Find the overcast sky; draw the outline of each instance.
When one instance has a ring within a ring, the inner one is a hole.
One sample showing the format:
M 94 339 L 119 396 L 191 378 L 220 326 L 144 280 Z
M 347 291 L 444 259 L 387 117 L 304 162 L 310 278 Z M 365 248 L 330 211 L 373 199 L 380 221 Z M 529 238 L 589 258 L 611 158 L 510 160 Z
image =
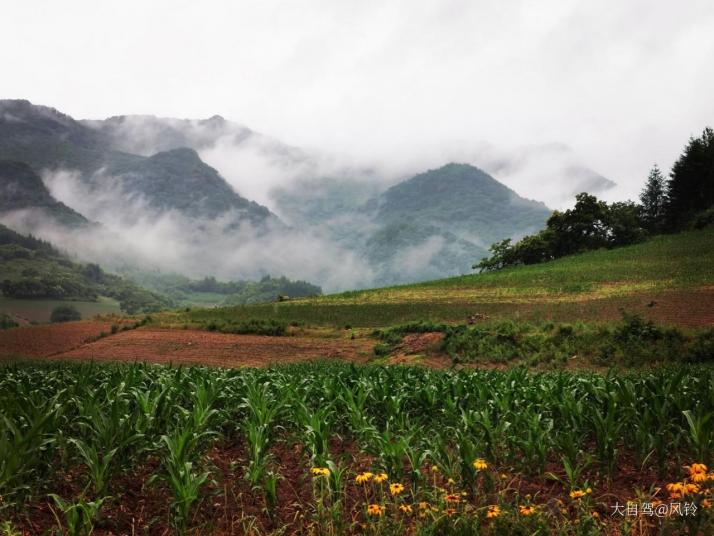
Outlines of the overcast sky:
M 176 1 L 75 1 L 3 0 L 0 10 L 0 98 L 23 98 L 59 109 L 79 119 L 134 113 L 200 118 L 218 114 L 295 145 L 342 154 L 359 161 L 378 160 L 398 164 L 430 155 L 449 155 L 482 142 L 511 147 L 556 142 L 568 144 L 593 168 L 636 192 L 653 161 L 668 169 L 689 136 L 714 123 L 714 4 L 713 0 L 487 1 L 450 0 Z

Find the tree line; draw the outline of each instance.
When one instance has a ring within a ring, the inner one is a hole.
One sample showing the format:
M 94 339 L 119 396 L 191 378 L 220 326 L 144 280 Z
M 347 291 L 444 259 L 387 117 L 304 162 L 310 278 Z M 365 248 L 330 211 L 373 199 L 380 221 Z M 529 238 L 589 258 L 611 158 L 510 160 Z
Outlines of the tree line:
M 700 137 L 691 137 L 666 179 L 657 165 L 652 168 L 637 203 L 631 201 L 607 203 L 587 193 L 577 194 L 574 208 L 563 211 L 554 211 L 547 221 L 546 228 L 515 243 L 508 239 L 494 243 L 490 248 L 491 255 L 472 267 L 481 271 L 491 271 L 522 264 L 534 264 L 593 249 L 618 247 L 635 243 L 655 234 L 679 232 L 688 228 L 700 228 L 714 224 L 714 129 L 706 127 Z

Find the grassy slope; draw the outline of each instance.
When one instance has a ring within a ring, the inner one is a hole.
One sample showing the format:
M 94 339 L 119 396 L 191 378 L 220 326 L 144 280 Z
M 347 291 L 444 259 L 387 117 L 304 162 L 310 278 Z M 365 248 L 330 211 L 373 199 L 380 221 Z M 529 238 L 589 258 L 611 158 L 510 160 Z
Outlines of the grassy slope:
M 687 321 L 686 313 L 697 314 L 708 307 L 705 299 L 713 293 L 714 276 L 714 228 L 669 236 L 656 237 L 644 243 L 619 249 L 590 252 L 539 265 L 518 267 L 488 274 L 474 274 L 410 285 L 351 292 L 281 303 L 193 311 L 179 315 L 175 322 L 192 322 L 210 319 L 228 319 L 269 318 L 317 324 L 363 326 L 381 326 L 416 320 L 463 321 L 470 313 L 485 313 L 493 317 L 544 318 L 570 320 L 578 318 L 596 320 L 618 317 L 620 307 L 672 323 L 697 324 Z M 647 309 L 644 304 L 652 300 L 662 300 L 665 305 Z M 677 308 L 685 308 L 681 319 Z

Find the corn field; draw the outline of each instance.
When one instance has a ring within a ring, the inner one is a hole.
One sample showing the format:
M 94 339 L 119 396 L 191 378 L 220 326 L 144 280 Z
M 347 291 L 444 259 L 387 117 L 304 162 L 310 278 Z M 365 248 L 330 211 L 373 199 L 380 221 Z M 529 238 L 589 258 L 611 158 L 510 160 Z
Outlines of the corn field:
M 645 534 L 714 533 L 714 524 L 709 510 L 714 474 L 707 473 L 714 447 L 714 370 L 704 367 L 671 368 L 604 375 L 594 373 L 463 370 L 437 371 L 414 367 L 353 366 L 319 362 L 262 369 L 177 368 L 139 364 L 13 364 L 3 366 L 0 381 L 0 534 Z M 668 510 L 666 515 L 619 515 L 613 505 L 670 505 L 674 501 L 694 505 L 694 516 Z

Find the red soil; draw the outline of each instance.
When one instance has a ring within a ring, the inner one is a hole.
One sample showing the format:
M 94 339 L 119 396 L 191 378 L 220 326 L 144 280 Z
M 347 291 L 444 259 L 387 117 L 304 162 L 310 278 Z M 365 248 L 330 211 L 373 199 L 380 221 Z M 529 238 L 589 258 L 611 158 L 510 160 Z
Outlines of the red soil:
M 194 330 L 148 329 L 139 329 L 119 333 L 52 356 L 56 359 L 66 359 L 109 361 L 145 361 L 157 363 L 198 364 L 228 367 L 247 366 L 261 366 L 319 358 L 329 358 L 365 363 L 372 354 L 373 341 L 327 338 L 283 337 L 225 334 Z
M 46 357 L 58 353 L 65 352 L 96 338 L 103 332 L 108 333 L 111 328 L 111 322 L 93 321 L 82 321 L 57 324 L 51 324 L 35 326 L 27 326 L 4 330 L 0 330 L 0 356 Z

